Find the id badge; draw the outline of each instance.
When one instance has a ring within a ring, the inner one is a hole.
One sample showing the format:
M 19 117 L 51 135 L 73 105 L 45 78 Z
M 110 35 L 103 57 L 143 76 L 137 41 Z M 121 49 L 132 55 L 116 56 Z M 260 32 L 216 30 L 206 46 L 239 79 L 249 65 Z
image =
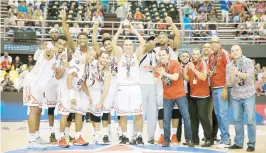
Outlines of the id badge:
M 193 84 L 197 84 L 197 80 L 195 79 L 193 79 Z

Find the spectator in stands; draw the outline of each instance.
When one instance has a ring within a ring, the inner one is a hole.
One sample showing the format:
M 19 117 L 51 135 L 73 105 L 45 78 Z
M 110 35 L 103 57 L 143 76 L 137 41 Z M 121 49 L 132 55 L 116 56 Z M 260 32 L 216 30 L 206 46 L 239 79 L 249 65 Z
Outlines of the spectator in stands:
M 59 8 L 60 9 L 65 9 L 67 12 L 68 8 L 67 3 L 65 0 Z
M 92 19 L 93 22 L 98 21 L 100 23 L 100 27 L 104 27 L 104 23 L 102 22 L 104 22 L 103 17 L 99 14 L 100 13 L 96 11 L 96 13 L 95 11 Z
M 140 12 L 140 8 L 136 8 L 136 13 L 134 15 L 134 19 L 141 20 L 141 19 L 145 18 L 145 15 Z
M 17 22 L 17 26 L 21 26 L 22 27 L 18 27 L 18 29 L 23 30 L 25 25 L 25 23 L 24 19 L 26 19 L 24 12 L 19 12 L 17 16 L 17 20 L 18 18 Z
M 91 11 L 88 7 L 87 10 L 85 14 L 84 15 L 84 21 L 91 21 L 92 19 Z
M 258 74 L 261 72 L 261 66 L 258 62 L 255 66 L 255 68 L 254 70 L 256 81 L 257 79 Z
M 11 13 L 16 16 L 18 12 L 18 10 L 16 6 L 14 5 L 12 5 L 8 12 Z
M 5 71 L 9 72 L 11 68 L 12 58 L 12 57 L 7 54 L 9 53 L 5 51 L 3 56 L 1 56 L 1 70 L 7 70 Z
M 97 9 L 93 14 L 93 16 L 99 16 L 103 18 L 103 14 L 100 9 Z
M 194 37 L 200 37 L 200 30 L 199 32 L 200 28 L 200 25 L 197 19 L 196 21 L 194 22 L 199 24 L 194 24 L 193 30 L 194 29 L 192 34 L 193 36 Z M 199 38 L 193 38 L 196 40 L 199 40 Z
M 264 23 L 262 27 L 261 25 L 262 28 L 260 28 L 260 37 L 265 40 L 266 40 L 266 23 Z
M 102 10 L 103 8 L 104 13 L 110 14 L 108 13 L 110 13 L 110 9 L 109 0 L 101 0 Z
M 5 91 L 9 92 L 12 91 L 16 91 L 16 89 L 15 89 L 13 81 L 11 80 L 9 74 L 7 74 L 9 73 L 5 74 L 4 79 L 1 83 L 0 91 L 1 89 L 1 91 Z
M 199 13 L 206 12 L 210 12 L 210 8 L 207 8 L 209 7 L 205 4 L 207 3 L 203 3 L 203 5 L 199 8 L 198 12 L 199 10 Z
M 202 11 L 198 18 L 198 22 L 201 23 L 207 22 L 208 20 L 206 12 Z
M 33 14 L 29 13 L 28 12 L 26 18 L 27 20 L 25 22 L 25 26 L 28 26 L 28 28 L 33 28 L 31 27 L 35 26 L 34 21 L 31 20 L 34 20 Z
M 239 1 L 235 1 L 232 6 L 233 12 L 233 14 L 238 13 L 240 13 L 243 7 L 243 6 Z
M 259 96 L 261 93 L 266 91 L 264 88 L 266 84 L 266 69 L 264 69 L 260 74 L 259 72 L 257 79 L 259 81 L 256 81 L 255 86 L 256 90 L 256 94 Z
M 41 20 L 39 21 L 35 21 L 35 26 L 41 26 L 41 21 L 45 19 L 43 18 L 41 9 L 36 9 L 34 13 L 34 19 L 37 20 Z
M 80 13 L 78 13 L 75 19 L 75 21 L 82 21 L 82 17 Z
M 27 66 L 29 69 L 30 66 L 34 66 L 35 65 L 35 61 L 33 59 L 31 55 L 28 56 Z
M 162 31 L 167 29 L 167 26 L 164 22 L 162 17 L 157 23 L 157 28 L 156 26 L 157 29 Z M 160 32 L 160 31 L 159 30 L 159 32 Z
M 9 28 L 6 30 L 15 29 L 11 27 L 14 26 L 16 26 L 16 16 L 14 16 L 12 12 L 9 12 L 7 16 L 8 17 L 4 19 L 4 26 L 5 24 L 6 28 Z
M 188 30 L 185 32 L 185 36 L 188 37 L 192 35 L 192 31 L 191 33 L 192 27 L 190 23 L 191 23 L 191 22 L 188 14 L 185 14 L 184 21 L 184 26 L 185 30 Z
M 184 16 L 186 14 L 191 15 L 192 10 L 191 12 L 192 9 L 191 4 L 189 1 L 186 1 L 186 2 L 182 9 L 182 15 Z
M 30 3 L 27 8 L 28 12 L 27 10 L 27 14 L 34 14 L 34 12 L 33 5 Z
M 24 1 L 20 1 L 19 4 L 18 8 L 18 12 L 24 12 L 26 14 L 28 10 L 27 9 L 26 5 Z
M 147 35 L 155 35 L 154 31 L 155 27 L 155 24 L 150 20 L 149 19 L 147 26 L 147 28 L 145 28 L 149 31 L 147 31 Z
M 136 22 L 135 26 L 134 26 L 137 31 L 138 29 L 138 31 L 143 37 L 144 33 L 144 27 L 141 20 L 136 20 Z
M 203 30 L 205 30 L 200 32 L 200 37 L 202 37 L 201 40 L 208 40 L 209 38 L 207 37 L 210 37 L 210 33 L 208 27 L 209 26 L 205 26 Z M 205 37 L 207 38 L 204 38 Z
M 80 34 L 81 30 L 79 27 L 79 24 L 78 23 L 74 23 L 72 28 L 71 26 L 69 29 L 69 31 L 70 33 L 73 38 L 76 38 L 79 32 Z
M 19 56 L 17 56 L 16 55 L 15 60 L 12 64 L 12 65 L 17 72 L 20 72 L 22 70 L 20 69 L 23 64 L 20 60 Z
M 194 21 L 198 16 L 197 8 L 193 7 L 191 13 L 191 17 L 190 18 Z
M 232 5 L 230 1 L 231 0 L 222 0 L 221 3 L 222 17 L 222 22 L 225 22 L 225 20 L 227 24 L 228 22 L 229 16 L 228 18 L 229 13 L 229 9 L 230 5 Z
M 124 6 L 126 5 L 122 5 L 120 6 L 116 9 L 115 13 L 119 21 L 122 21 L 126 19 L 128 14 L 128 11 L 126 7 Z
M 214 18 L 212 19 L 217 20 L 217 14 L 218 14 L 216 10 L 215 6 L 212 6 L 210 13 L 210 18 Z
M 266 12 L 266 8 L 265 3 L 264 5 L 262 1 L 259 1 L 256 9 L 257 9 L 257 12 L 260 13 Z
M 217 23 L 214 18 L 211 17 L 210 21 L 208 22 L 211 24 L 208 24 L 208 29 L 211 30 L 210 33 L 211 38 L 212 36 L 216 36 L 217 34 Z

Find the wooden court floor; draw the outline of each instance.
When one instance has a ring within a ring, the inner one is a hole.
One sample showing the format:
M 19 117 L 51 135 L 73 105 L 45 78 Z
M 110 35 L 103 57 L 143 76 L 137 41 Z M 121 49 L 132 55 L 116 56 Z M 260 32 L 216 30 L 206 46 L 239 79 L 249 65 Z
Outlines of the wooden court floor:
M 27 122 L 23 121 L 25 122 L 1 122 L 1 153 L 10 151 L 12 150 L 23 149 L 27 147 L 28 133 Z M 266 153 L 266 126 L 264 125 L 259 125 L 258 127 L 257 125 L 256 144 L 256 148 L 255 152 L 258 153 Z M 84 126 L 82 133 L 85 140 L 91 142 L 93 139 L 92 133 L 88 131 L 93 131 L 91 123 L 85 123 Z M 44 121 L 41 124 L 40 129 L 41 127 L 40 133 L 42 138 L 48 141 L 49 139 L 49 133 L 48 122 Z M 246 152 L 247 144 L 246 146 L 247 140 L 247 128 L 245 125 L 245 144 L 243 150 L 231 151 L 233 150 L 223 149 L 216 149 L 215 146 L 211 147 L 210 149 L 226 152 L 235 153 Z M 112 142 L 114 144 L 118 144 L 118 141 L 116 135 L 116 128 L 117 126 L 115 122 L 113 125 L 112 123 L 112 133 L 113 137 Z M 232 143 L 234 138 L 235 134 L 233 125 L 230 125 L 230 135 L 232 141 Z M 131 135 L 129 131 L 132 131 L 132 123 L 129 123 L 128 128 L 129 134 L 127 135 Z M 147 143 L 146 137 L 147 137 L 146 133 L 144 132 L 144 143 Z M 74 134 L 74 125 L 72 125 L 71 128 L 71 133 Z M 200 128 L 200 138 L 201 136 L 202 138 L 203 134 L 202 128 Z M 59 127 L 58 121 L 55 121 L 55 127 Z M 159 136 L 159 130 L 156 130 L 156 136 Z M 144 131 L 147 131 L 146 129 L 146 125 L 144 125 Z M 182 136 L 182 142 L 184 142 L 184 136 Z M 59 134 L 59 130 L 56 135 L 58 136 Z

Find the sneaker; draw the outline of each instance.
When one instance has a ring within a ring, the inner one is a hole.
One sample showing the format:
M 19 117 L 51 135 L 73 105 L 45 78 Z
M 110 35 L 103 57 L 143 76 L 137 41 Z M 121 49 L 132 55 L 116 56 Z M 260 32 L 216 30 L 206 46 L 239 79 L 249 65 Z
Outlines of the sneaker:
M 153 138 L 149 140 L 148 143 L 150 144 L 154 144 L 155 142 L 155 140 Z
M 209 147 L 213 145 L 213 141 L 205 141 L 205 143 L 200 146 L 202 147 Z
M 90 143 L 84 141 L 82 137 L 80 136 L 79 138 L 72 141 L 73 143 L 73 145 L 82 146 L 86 146 Z
M 170 143 L 168 142 L 164 142 L 162 146 L 163 147 L 169 147 L 170 145 Z
M 139 135 L 136 140 L 138 146 L 139 145 L 144 145 L 142 136 L 140 135 Z
M 70 136 L 69 137 L 69 142 L 73 142 L 71 141 L 75 140 L 75 138 Z
M 121 136 L 123 135 L 119 136 L 119 140 L 122 140 L 123 136 Z
M 122 135 L 122 136 L 121 140 L 119 144 L 121 145 L 125 145 L 129 143 L 129 139 L 125 136 Z
M 69 145 L 64 137 L 62 137 L 59 141 L 59 147 L 63 148 L 67 148 L 71 146 Z
M 173 146 L 177 146 L 179 143 L 177 139 L 176 134 L 173 134 L 171 138 L 171 143 Z
M 131 145 L 136 145 L 137 143 L 136 139 L 132 138 L 134 139 L 130 139 L 132 140 L 128 143 Z
M 103 143 L 105 143 L 106 144 L 110 142 L 109 139 L 109 138 L 106 134 L 103 138 Z
M 101 137 L 101 135 L 99 134 L 97 135 L 95 135 L 94 140 L 95 144 L 103 144 Z
M 239 146 L 235 144 L 231 146 L 227 149 L 242 149 L 244 148 Z
M 161 133 L 160 137 L 159 141 L 158 139 L 156 143 L 162 145 L 164 142 L 164 135 L 162 134 Z
M 47 148 L 46 147 L 35 141 L 31 141 L 33 142 L 29 142 L 28 147 L 28 149 L 39 149 L 43 150 Z
M 250 152 L 254 152 L 255 151 L 255 147 L 248 146 L 247 150 L 245 151 Z
M 50 140 L 51 145 L 52 144 L 56 144 L 57 142 L 57 140 L 55 136 L 55 133 L 51 133 L 50 138 L 49 136 Z
M 48 144 L 48 142 L 44 140 L 40 137 L 38 137 L 35 141 L 40 144 Z
M 220 141 L 218 145 L 216 145 L 216 148 L 220 149 L 229 148 L 230 144 L 230 141 L 226 143 L 225 143 L 221 141 Z

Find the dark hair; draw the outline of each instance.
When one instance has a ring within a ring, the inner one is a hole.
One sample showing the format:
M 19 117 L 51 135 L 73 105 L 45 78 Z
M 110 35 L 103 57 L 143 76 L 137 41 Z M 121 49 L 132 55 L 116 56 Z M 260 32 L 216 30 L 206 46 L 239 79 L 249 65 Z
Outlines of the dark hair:
M 102 54 L 108 54 L 110 57 L 110 53 L 106 51 L 101 51 L 99 55 L 100 58 Z
M 165 54 L 169 54 L 170 52 L 168 47 L 165 49 L 160 48 L 162 49 L 159 51 L 163 51 L 163 50 L 167 53 Z
M 188 14 L 184 14 L 186 15 L 184 16 L 188 18 L 190 16 Z
M 107 41 L 110 40 L 111 42 L 111 38 L 109 37 L 107 37 L 102 40 L 102 44 L 103 44 Z
M 87 33 L 85 32 L 80 32 L 77 37 L 78 39 L 79 37 L 79 36 L 83 35 L 86 36 L 89 40 L 89 37 Z

